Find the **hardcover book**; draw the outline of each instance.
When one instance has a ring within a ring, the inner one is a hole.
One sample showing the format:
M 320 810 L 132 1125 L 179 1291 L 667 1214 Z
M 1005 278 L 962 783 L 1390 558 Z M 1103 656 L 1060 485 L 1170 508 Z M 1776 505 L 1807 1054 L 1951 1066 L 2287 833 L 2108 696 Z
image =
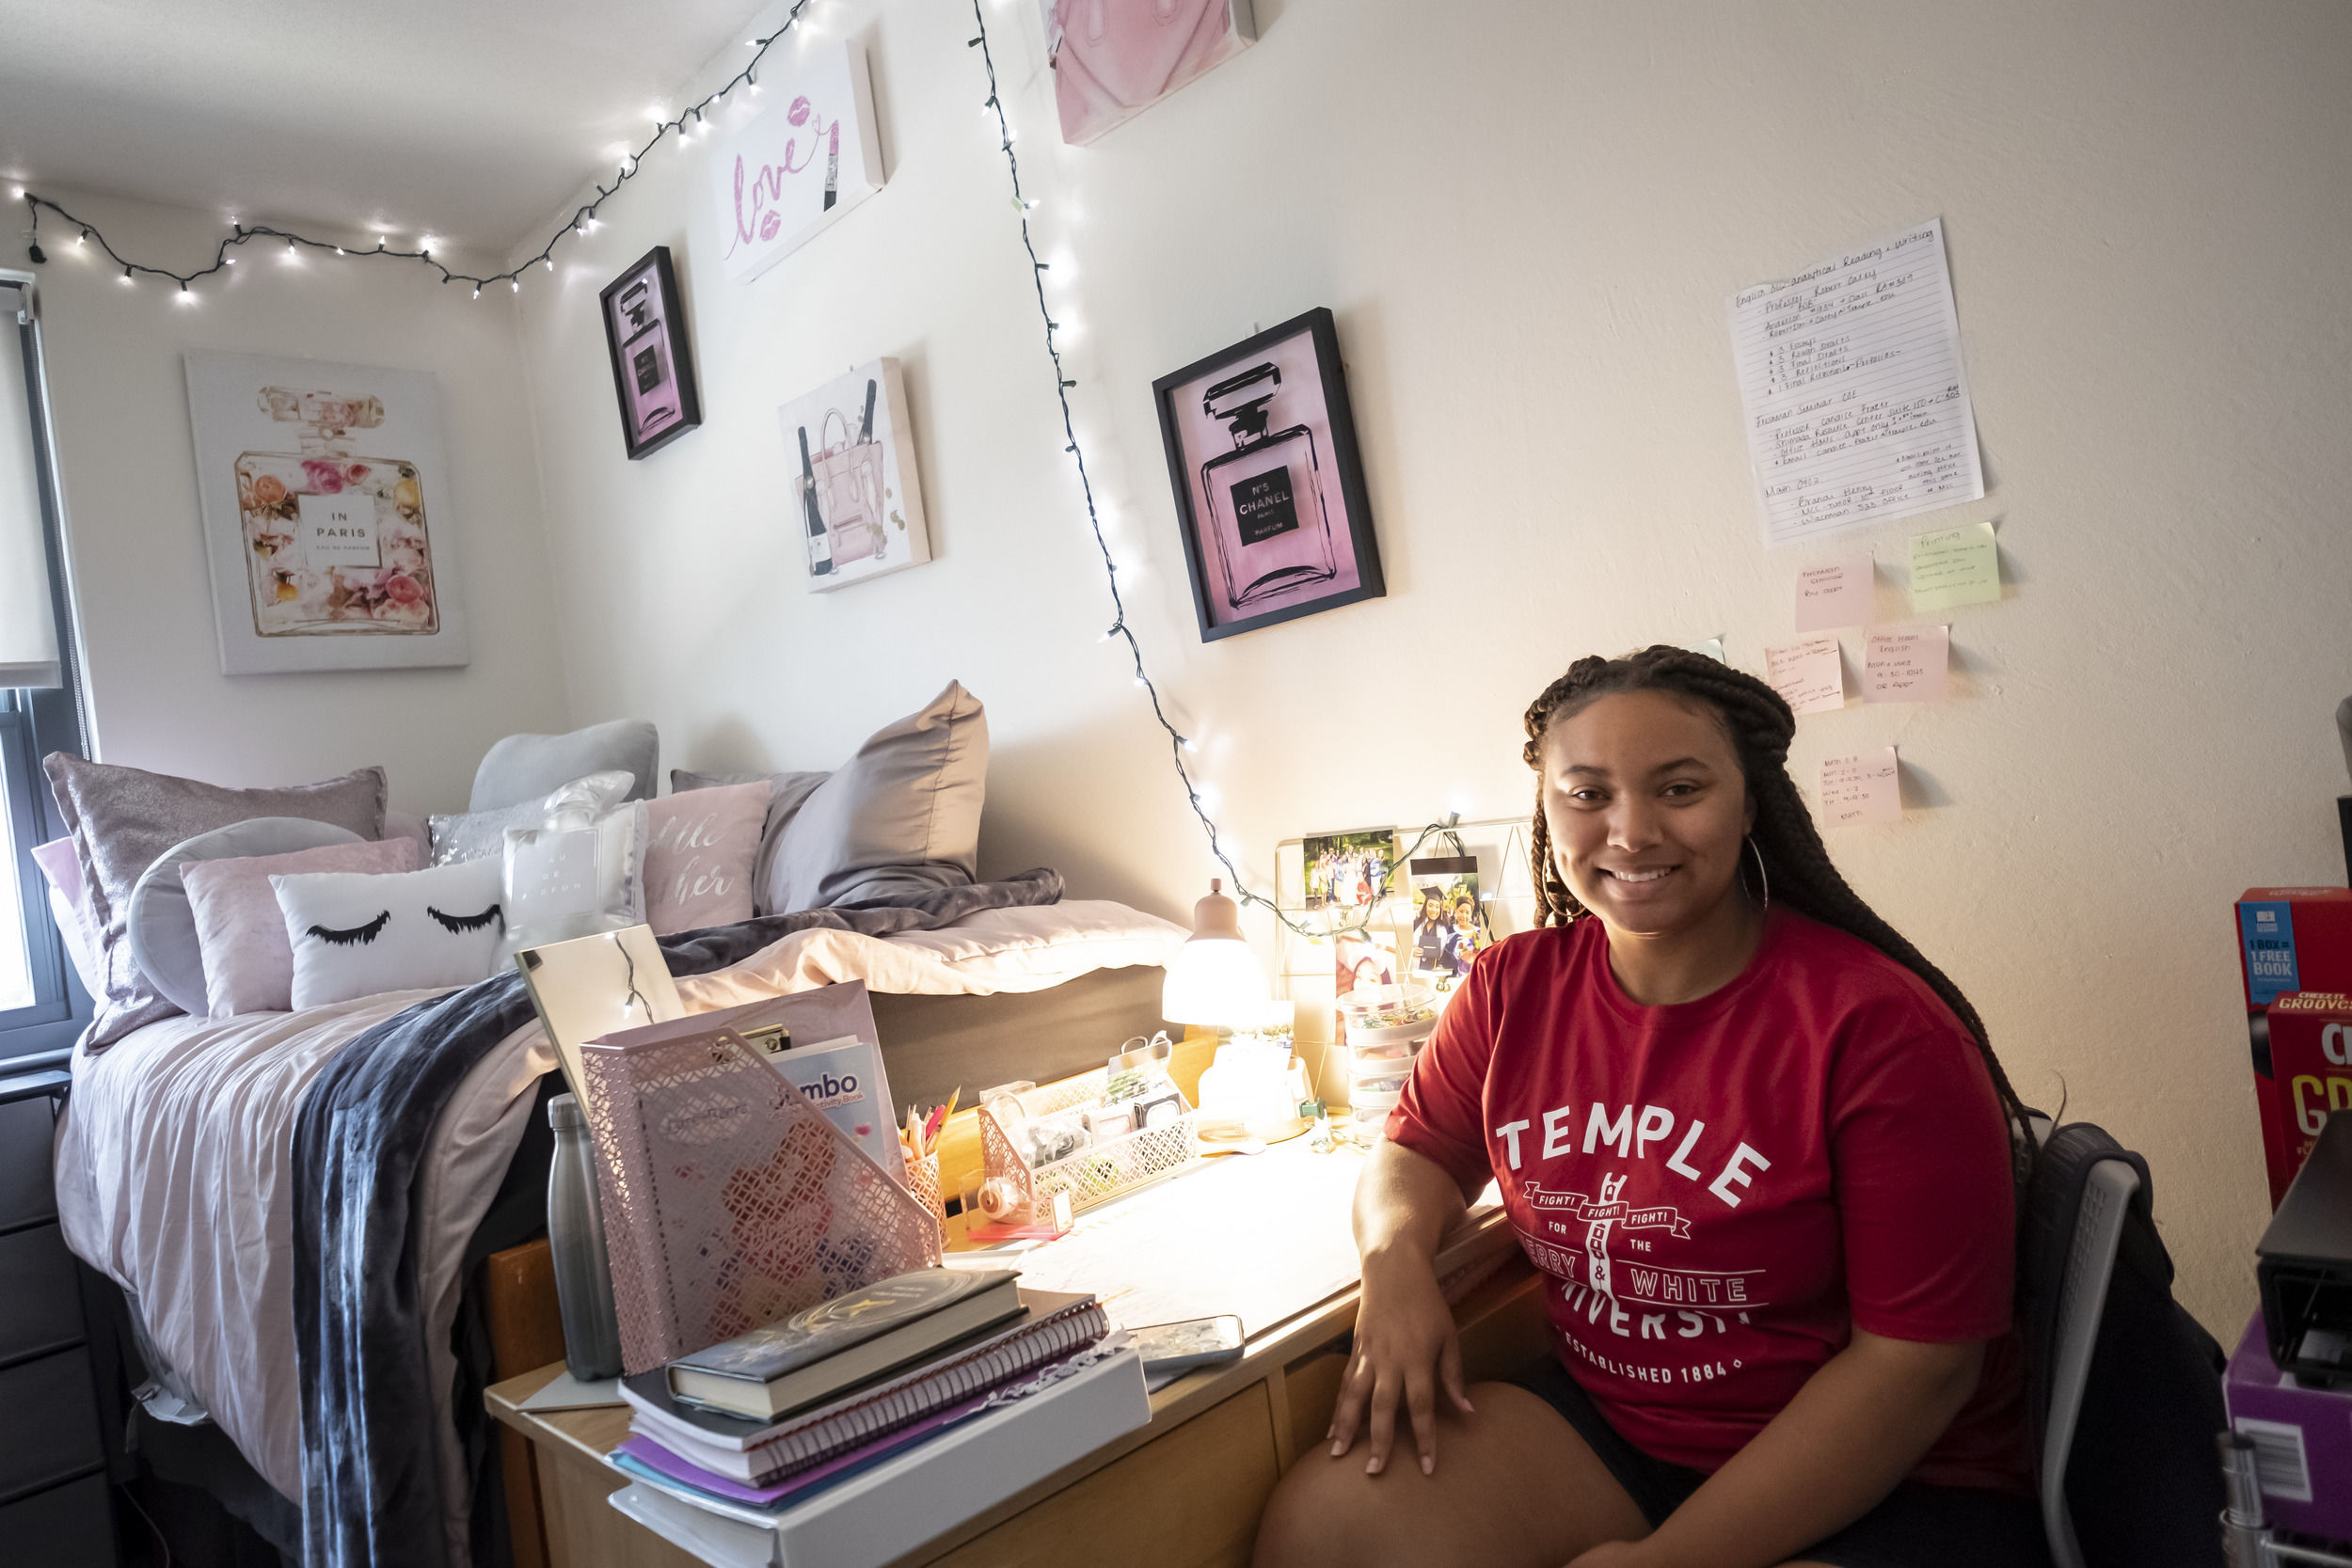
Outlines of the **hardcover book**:
M 682 1399 L 748 1416 L 779 1416 L 807 1407 L 1023 1312 L 1015 1270 L 968 1271 L 943 1268 L 914 1271 L 848 1292 L 785 1319 L 672 1362 L 669 1371 L 670 1388 Z

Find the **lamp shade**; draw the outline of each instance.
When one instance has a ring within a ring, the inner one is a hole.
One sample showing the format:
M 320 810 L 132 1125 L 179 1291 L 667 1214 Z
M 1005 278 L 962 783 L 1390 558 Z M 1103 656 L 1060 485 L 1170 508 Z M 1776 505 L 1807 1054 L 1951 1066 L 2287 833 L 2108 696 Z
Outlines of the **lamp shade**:
M 1163 990 L 1162 1017 L 1168 1022 L 1220 1027 L 1249 1026 L 1263 1019 L 1271 997 L 1265 973 L 1241 934 L 1236 902 L 1221 895 L 1221 879 L 1213 880 L 1211 894 L 1196 905 L 1194 931 L 1168 964 Z

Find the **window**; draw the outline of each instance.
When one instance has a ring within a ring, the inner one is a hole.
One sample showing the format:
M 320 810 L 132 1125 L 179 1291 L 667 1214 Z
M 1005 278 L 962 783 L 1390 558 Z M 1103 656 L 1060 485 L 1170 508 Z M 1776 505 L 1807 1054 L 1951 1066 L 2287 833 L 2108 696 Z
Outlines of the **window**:
M 64 834 L 39 760 L 52 751 L 84 752 L 79 674 L 61 542 L 61 515 L 50 458 L 48 411 L 32 282 L 24 275 L 0 272 L 0 1061 L 71 1045 L 91 1011 L 88 998 L 73 975 L 49 905 L 47 881 L 30 854 L 36 846 Z

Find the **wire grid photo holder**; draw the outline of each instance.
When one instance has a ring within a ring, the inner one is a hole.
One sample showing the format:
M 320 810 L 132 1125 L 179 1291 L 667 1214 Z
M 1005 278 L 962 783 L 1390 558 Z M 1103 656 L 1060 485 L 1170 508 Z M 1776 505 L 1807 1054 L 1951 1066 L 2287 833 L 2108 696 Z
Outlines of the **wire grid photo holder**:
M 601 1156 L 597 1166 L 626 1374 L 634 1375 L 885 1277 L 943 1262 L 940 1223 L 731 1029 L 663 1040 L 582 1047 L 582 1103 Z

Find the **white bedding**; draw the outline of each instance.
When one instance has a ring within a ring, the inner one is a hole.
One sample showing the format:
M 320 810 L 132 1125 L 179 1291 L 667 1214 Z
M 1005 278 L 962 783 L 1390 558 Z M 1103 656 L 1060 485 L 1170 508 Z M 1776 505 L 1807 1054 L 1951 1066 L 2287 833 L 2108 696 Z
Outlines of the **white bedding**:
M 287 1014 L 256 1014 L 214 1022 L 181 1016 L 141 1028 L 95 1056 L 79 1056 L 55 1156 L 59 1218 L 70 1248 L 127 1289 L 155 1345 L 263 1478 L 292 1499 L 303 1497 L 293 1335 L 291 1135 L 301 1097 L 329 1056 L 362 1032 L 436 991 L 406 991 Z M 1167 963 L 1184 928 L 1108 901 L 1066 901 L 1053 906 L 986 911 L 950 927 L 882 939 L 828 929 L 797 932 L 729 968 L 677 982 L 682 1001 L 696 1011 L 858 977 L 877 991 L 944 995 L 1041 990 L 1100 969 Z M 456 1369 L 447 1348 L 463 1282 L 457 1276 L 465 1245 L 484 1217 L 524 1132 L 540 1076 L 555 1068 L 553 1054 L 536 1022 L 502 1040 L 468 1076 L 434 1130 L 421 1172 L 415 1211 L 435 1382 L 443 1404 L 436 1430 L 450 1506 L 452 1561 L 467 1561 L 467 1485 L 447 1407 Z

